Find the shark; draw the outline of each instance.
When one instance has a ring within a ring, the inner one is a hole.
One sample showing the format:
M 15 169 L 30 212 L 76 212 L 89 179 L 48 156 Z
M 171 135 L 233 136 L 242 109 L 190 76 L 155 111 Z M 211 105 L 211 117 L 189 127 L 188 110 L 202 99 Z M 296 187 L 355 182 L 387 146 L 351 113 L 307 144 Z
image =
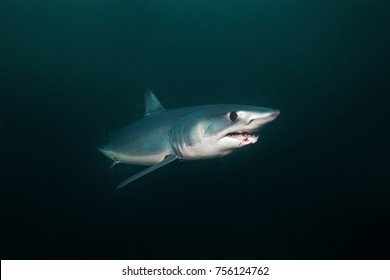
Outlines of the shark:
M 120 189 L 147 174 L 176 160 L 193 160 L 210 159 L 223 157 L 245 146 L 256 143 L 258 139 L 257 132 L 264 126 L 274 120 L 281 112 L 276 109 L 245 105 L 219 104 L 203 105 L 173 109 L 165 109 L 154 93 L 150 89 L 146 89 L 144 93 L 145 112 L 143 118 L 120 129 L 107 136 L 103 141 L 98 150 L 113 161 L 111 167 L 120 163 L 150 166 L 140 172 L 122 181 L 115 189 Z

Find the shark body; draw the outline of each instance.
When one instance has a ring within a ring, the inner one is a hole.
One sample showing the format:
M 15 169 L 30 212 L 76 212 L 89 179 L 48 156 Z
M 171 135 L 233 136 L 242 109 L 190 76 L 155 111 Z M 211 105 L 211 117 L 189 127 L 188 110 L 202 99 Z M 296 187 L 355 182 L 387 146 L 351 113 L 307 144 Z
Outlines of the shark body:
M 143 119 L 126 126 L 107 137 L 98 149 L 106 156 L 113 160 L 112 166 L 119 163 L 151 166 L 121 182 L 116 188 L 119 189 L 139 178 L 177 159 L 186 160 L 192 160 L 216 158 L 225 156 L 242 147 L 256 142 L 259 137 L 252 134 L 258 131 L 261 127 L 274 120 L 280 112 L 279 110 L 261 107 L 241 105 L 205 105 L 174 109 L 165 109 L 153 93 L 148 89 L 144 92 L 145 104 L 145 114 Z

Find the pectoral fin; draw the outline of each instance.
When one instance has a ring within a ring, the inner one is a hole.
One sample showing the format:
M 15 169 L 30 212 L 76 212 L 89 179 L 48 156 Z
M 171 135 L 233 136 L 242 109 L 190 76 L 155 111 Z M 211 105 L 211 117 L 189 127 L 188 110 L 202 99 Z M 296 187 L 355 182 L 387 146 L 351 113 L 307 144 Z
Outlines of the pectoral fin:
M 177 156 L 174 154 L 170 154 L 161 161 L 130 177 L 121 182 L 116 188 L 116 189 L 120 189 L 124 187 L 128 184 L 145 175 L 177 159 Z

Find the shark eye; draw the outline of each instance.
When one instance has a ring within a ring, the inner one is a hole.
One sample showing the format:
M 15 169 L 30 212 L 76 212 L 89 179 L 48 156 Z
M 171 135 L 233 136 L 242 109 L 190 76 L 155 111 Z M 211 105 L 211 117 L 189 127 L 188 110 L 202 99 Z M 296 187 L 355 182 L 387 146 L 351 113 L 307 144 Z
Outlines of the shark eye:
M 234 111 L 233 111 L 229 113 L 229 119 L 232 121 L 236 121 L 236 120 L 238 116 L 238 114 Z

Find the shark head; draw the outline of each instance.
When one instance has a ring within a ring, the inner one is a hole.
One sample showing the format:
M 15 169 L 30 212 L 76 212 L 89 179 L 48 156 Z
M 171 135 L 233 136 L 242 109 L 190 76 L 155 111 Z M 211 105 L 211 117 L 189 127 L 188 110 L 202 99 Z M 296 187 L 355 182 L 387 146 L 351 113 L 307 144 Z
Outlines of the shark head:
M 176 154 L 184 159 L 221 157 L 231 153 L 235 150 L 257 142 L 258 138 L 257 132 L 264 126 L 272 121 L 279 115 L 280 111 L 275 109 L 260 107 L 240 105 L 213 105 L 188 116 L 181 121 L 172 131 L 171 135 L 176 133 L 180 136 L 175 138 L 176 142 L 173 147 Z
M 205 131 L 205 137 L 214 139 L 216 145 L 223 150 L 232 150 L 251 144 L 256 143 L 258 139 L 258 135 L 256 134 L 261 128 L 275 119 L 279 115 L 280 111 L 278 110 L 267 108 L 251 106 L 232 106 L 226 105 L 226 108 L 222 107 L 221 110 L 217 115 L 210 119 L 209 125 Z

